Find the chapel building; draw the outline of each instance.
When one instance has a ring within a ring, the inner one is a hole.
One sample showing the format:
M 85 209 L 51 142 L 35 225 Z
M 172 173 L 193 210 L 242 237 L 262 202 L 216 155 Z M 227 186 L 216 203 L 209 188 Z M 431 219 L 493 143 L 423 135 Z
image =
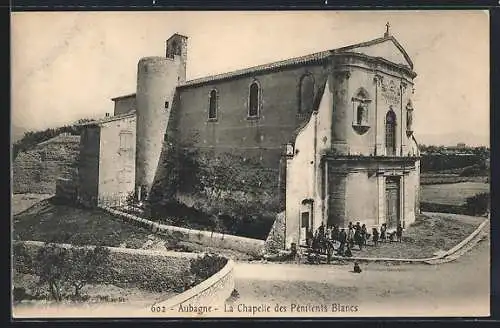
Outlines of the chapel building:
M 132 192 L 138 201 L 146 199 L 173 146 L 188 144 L 202 152 L 216 155 L 230 152 L 242 160 L 230 164 L 238 166 L 250 160 L 259 162 L 266 171 L 272 173 L 274 184 L 262 185 L 262 192 L 283 200 L 281 211 L 284 216 L 284 249 L 295 243 L 304 244 L 307 230 L 316 230 L 322 223 L 344 227 L 350 222 L 363 222 L 369 227 L 387 223 L 390 230 L 400 224 L 404 227 L 413 222 L 419 210 L 419 191 L 420 157 L 413 129 L 413 97 L 415 73 L 412 61 L 402 46 L 387 30 L 383 37 L 349 46 L 194 80 L 186 80 L 187 37 L 175 34 L 167 40 L 165 57 L 146 57 L 139 60 L 136 93 L 114 98 L 114 115 L 87 124 L 82 135 L 78 187 L 78 198 L 82 203 L 94 206 L 125 197 Z

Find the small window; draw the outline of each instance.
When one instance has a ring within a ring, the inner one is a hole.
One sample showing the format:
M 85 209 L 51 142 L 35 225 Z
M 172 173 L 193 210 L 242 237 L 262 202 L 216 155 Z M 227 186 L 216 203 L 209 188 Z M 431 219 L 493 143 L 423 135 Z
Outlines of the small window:
M 212 90 L 210 93 L 209 100 L 209 111 L 208 116 L 209 120 L 213 120 L 217 119 L 217 92 L 216 90 Z
M 133 140 L 132 136 L 133 136 L 131 132 L 125 131 L 127 132 L 121 132 L 120 135 L 120 151 L 127 151 L 132 149 L 132 140 Z
M 248 116 L 251 117 L 258 117 L 259 115 L 259 107 L 260 90 L 259 85 L 257 82 L 253 82 L 250 87 L 249 102 Z
M 169 107 L 169 103 L 167 100 L 165 103 L 165 109 L 168 109 Z

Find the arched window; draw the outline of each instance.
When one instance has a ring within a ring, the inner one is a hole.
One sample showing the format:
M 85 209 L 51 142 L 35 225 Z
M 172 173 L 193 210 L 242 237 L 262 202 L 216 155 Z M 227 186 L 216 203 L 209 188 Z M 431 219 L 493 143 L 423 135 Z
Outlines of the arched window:
M 257 82 L 253 82 L 250 87 L 249 96 L 249 101 L 248 116 L 251 117 L 257 117 L 259 114 L 259 108 L 260 88 L 258 83 Z
M 215 89 L 210 92 L 209 101 L 209 111 L 208 118 L 213 120 L 217 118 L 217 92 Z
M 309 74 L 307 74 L 302 77 L 300 82 L 299 99 L 299 114 L 307 113 L 313 111 L 314 91 L 314 84 L 315 84 L 313 76 Z
M 395 155 L 396 147 L 396 117 L 395 112 L 390 109 L 386 116 L 385 125 L 386 139 L 385 137 L 386 149 L 386 155 L 391 156 Z

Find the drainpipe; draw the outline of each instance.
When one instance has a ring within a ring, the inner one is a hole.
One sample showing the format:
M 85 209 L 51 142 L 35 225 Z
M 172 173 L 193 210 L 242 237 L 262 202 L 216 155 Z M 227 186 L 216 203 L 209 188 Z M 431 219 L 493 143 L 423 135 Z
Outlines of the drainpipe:
M 378 120 L 379 122 L 378 113 L 378 88 L 379 78 L 375 72 L 375 78 L 374 76 L 375 82 L 375 146 L 374 155 L 377 156 L 378 154 L 377 150 L 378 140 Z
M 324 209 L 323 218 L 326 218 L 326 222 L 328 219 L 328 204 L 329 198 L 328 191 L 329 193 L 328 186 L 328 161 L 329 160 L 325 159 L 325 170 L 324 174 L 325 188 L 324 187 L 325 196 L 323 202 L 324 200 Z
M 317 113 L 319 112 L 315 112 L 314 114 L 313 112 L 314 118 L 314 152 L 313 167 L 314 171 L 313 186 L 313 200 L 311 212 L 314 213 L 315 209 L 316 201 L 317 189 L 317 136 Z M 314 217 L 312 213 L 312 221 L 314 224 Z M 322 220 L 323 222 L 323 217 Z
M 401 81 L 400 84 L 400 115 L 401 121 L 400 126 L 401 124 L 400 135 L 400 156 L 403 156 L 403 124 L 404 120 L 403 113 L 403 86 Z

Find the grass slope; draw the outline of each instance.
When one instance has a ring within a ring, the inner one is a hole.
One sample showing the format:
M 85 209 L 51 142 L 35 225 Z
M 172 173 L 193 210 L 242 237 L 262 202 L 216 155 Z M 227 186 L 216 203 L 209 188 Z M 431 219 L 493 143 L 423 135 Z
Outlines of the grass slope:
M 14 216 L 13 221 L 13 235 L 15 240 L 30 240 L 54 242 L 61 243 L 100 245 L 119 247 L 140 248 L 145 242 L 150 234 L 148 230 L 125 223 L 99 210 L 93 210 L 78 208 L 62 205 L 55 205 L 52 198 L 40 202 L 26 211 Z
M 461 205 L 465 204 L 467 198 L 483 192 L 489 192 L 490 188 L 490 184 L 475 182 L 464 182 L 460 183 L 431 185 L 421 185 L 421 201 L 423 202 L 453 205 Z

